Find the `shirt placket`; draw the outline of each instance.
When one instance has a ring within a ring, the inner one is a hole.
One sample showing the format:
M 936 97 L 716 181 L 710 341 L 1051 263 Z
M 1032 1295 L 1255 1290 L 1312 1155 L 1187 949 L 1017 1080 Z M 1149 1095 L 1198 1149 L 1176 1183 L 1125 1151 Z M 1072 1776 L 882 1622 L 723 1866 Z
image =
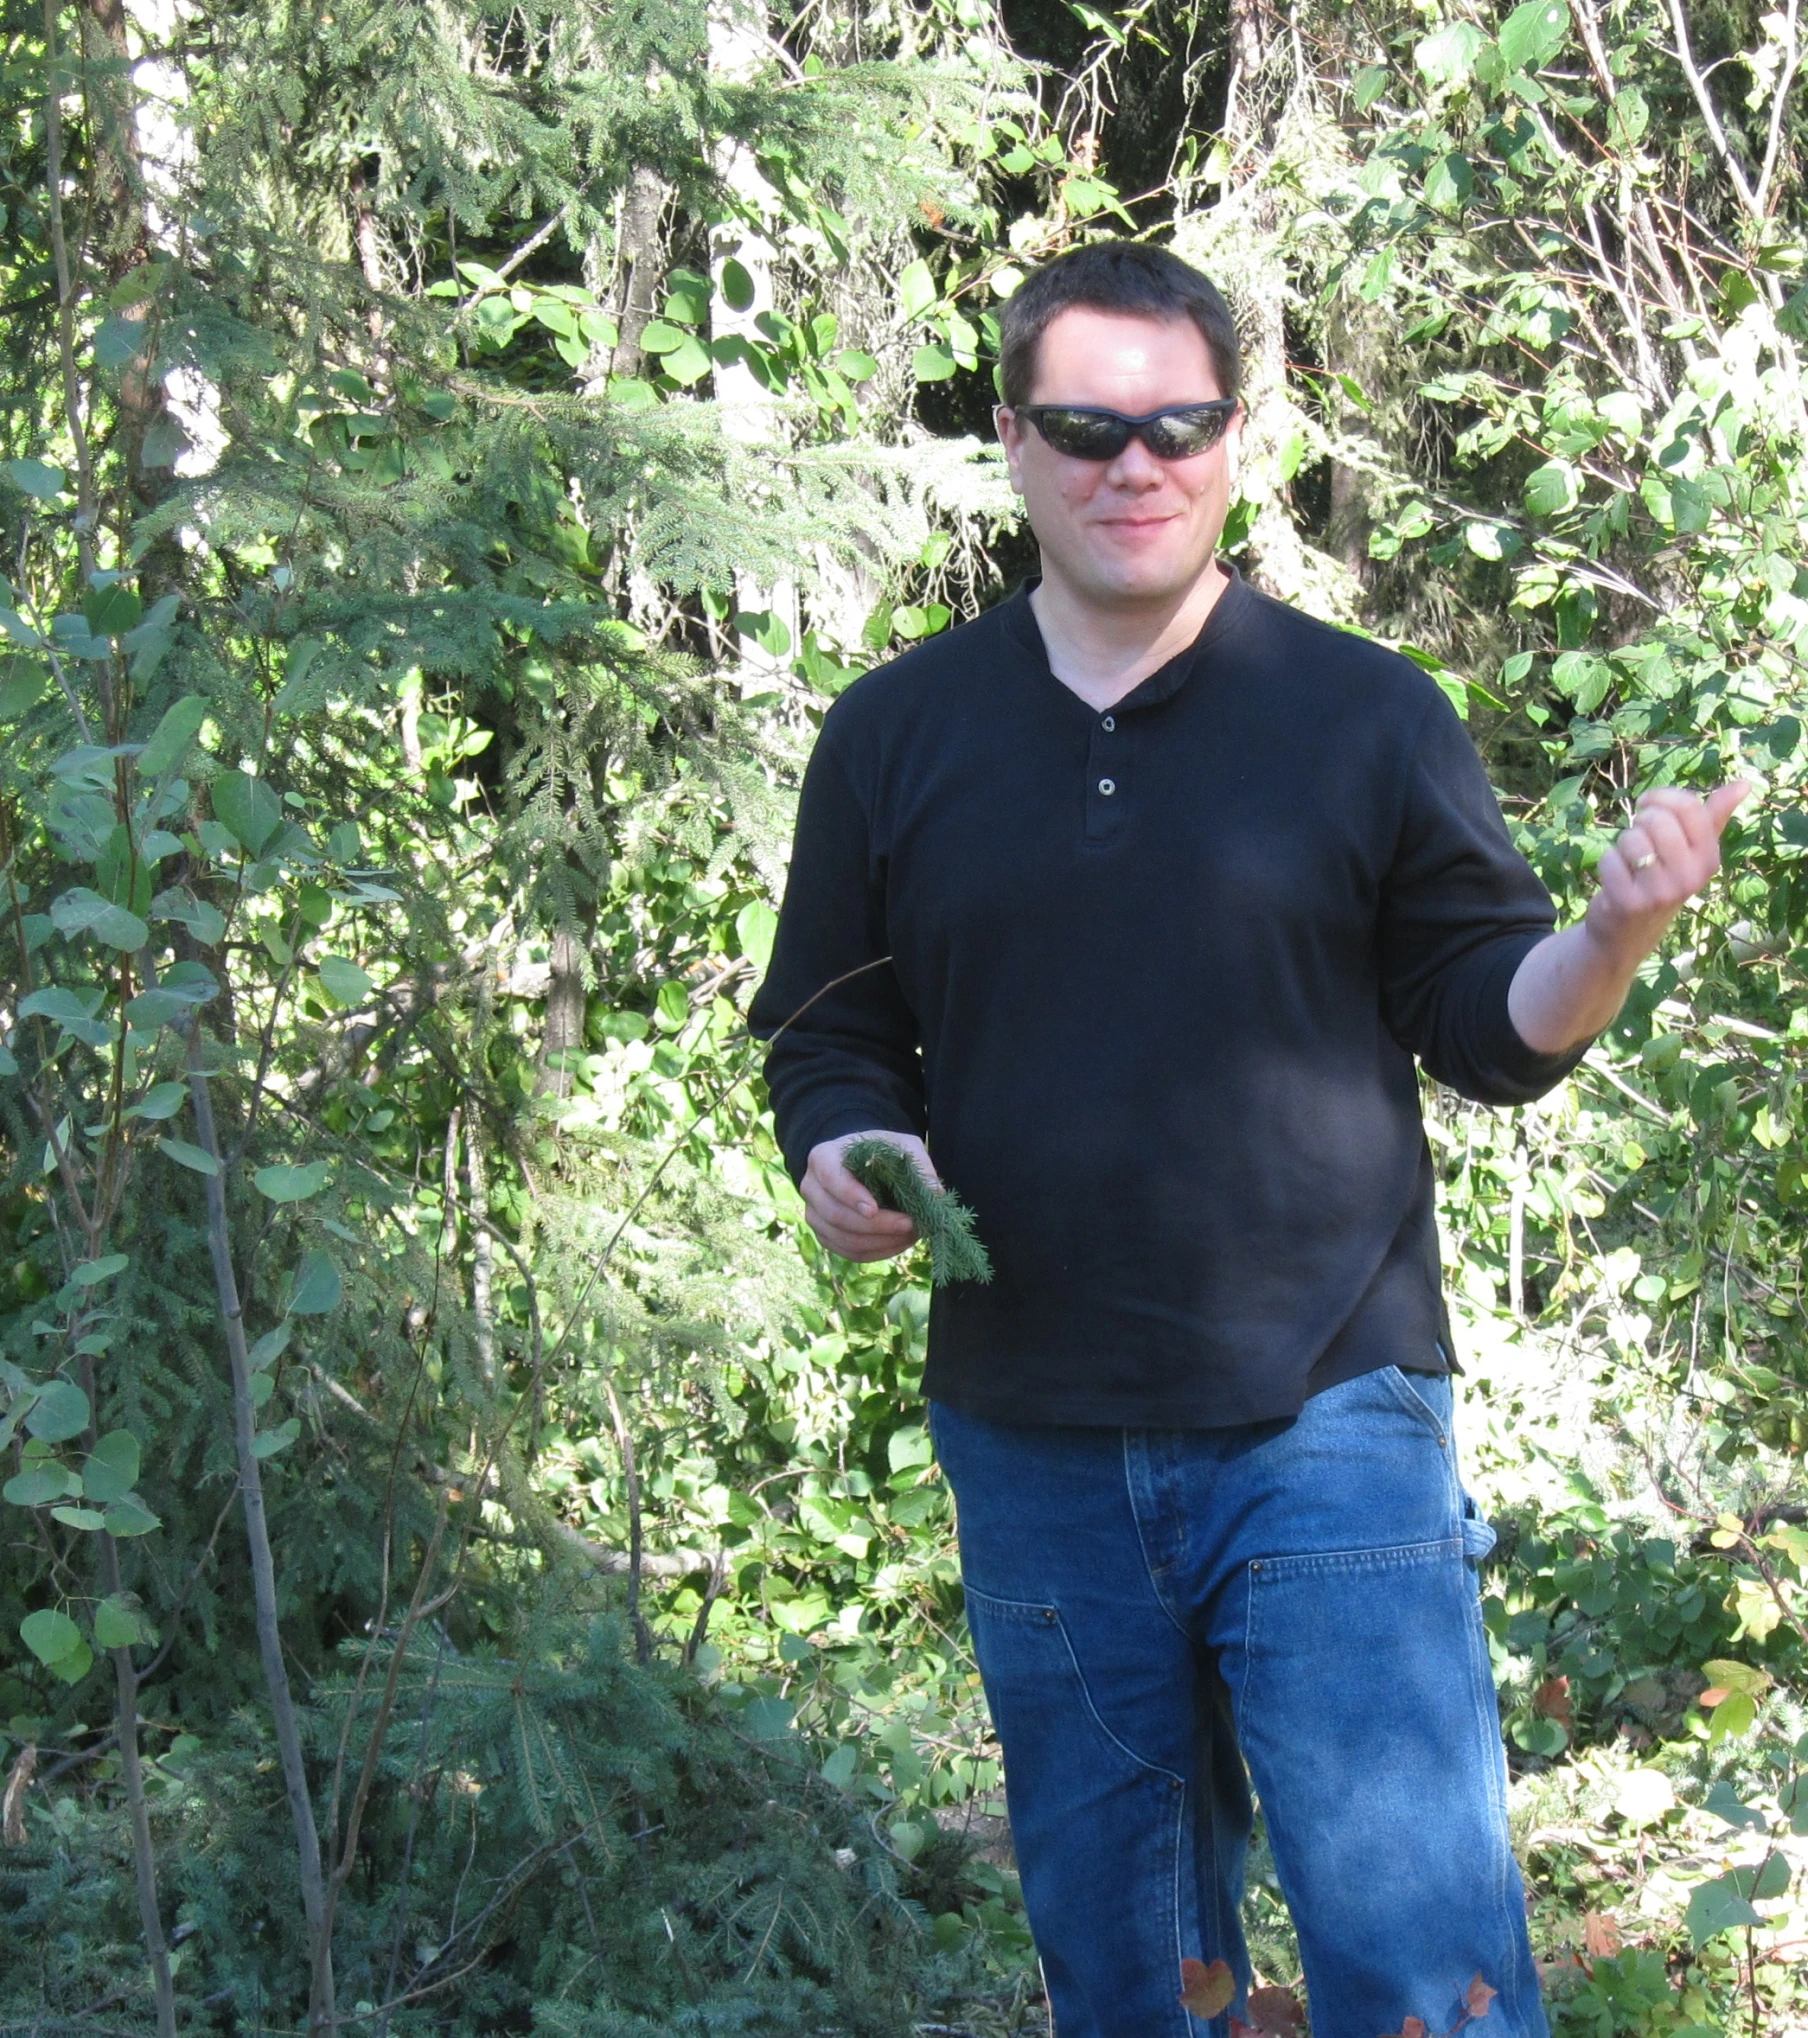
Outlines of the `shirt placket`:
M 1120 837 L 1128 819 L 1132 785 L 1133 719 L 1119 708 L 1093 716 L 1087 759 L 1085 840 L 1089 846 L 1105 846 Z

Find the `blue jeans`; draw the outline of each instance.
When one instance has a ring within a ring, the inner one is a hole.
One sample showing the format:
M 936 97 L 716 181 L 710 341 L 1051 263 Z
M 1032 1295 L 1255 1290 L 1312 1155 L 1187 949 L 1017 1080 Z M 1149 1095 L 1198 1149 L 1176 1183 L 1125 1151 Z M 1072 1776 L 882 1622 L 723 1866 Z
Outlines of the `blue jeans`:
M 1475 1975 L 1499 1992 L 1485 2027 L 1492 2038 L 1547 2038 L 1506 1819 L 1504 1758 L 1473 1563 L 1493 1542 L 1458 1484 L 1448 1380 L 1387 1367 L 1324 1391 L 1293 1420 L 1197 1432 L 1006 1426 L 937 1404 L 931 1412 L 936 1451 L 956 1494 L 969 1625 L 1004 1759 L 1009 1810 L 1030 1924 L 1041 1954 L 1059 2038 L 1192 2038 L 1199 2028 L 1179 2002 L 1183 1958 L 1229 1963 L 1242 2012 L 1250 1967 L 1239 1922 L 1254 1784 L 1300 1944 L 1314 2038 L 1382 2038 L 1416 2014 L 1435 2035 L 1454 2025 Z

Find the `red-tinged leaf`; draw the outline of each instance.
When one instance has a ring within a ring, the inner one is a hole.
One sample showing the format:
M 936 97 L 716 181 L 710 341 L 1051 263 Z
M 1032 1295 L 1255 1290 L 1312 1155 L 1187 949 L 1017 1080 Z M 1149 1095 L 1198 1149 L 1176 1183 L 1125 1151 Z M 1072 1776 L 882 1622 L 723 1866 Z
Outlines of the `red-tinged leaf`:
M 1712 1686 L 1705 1689 L 1698 1695 L 1697 1702 L 1700 1706 L 1710 1709 L 1716 1707 L 1731 1695 L 1730 1687 Z
M 1409 2016 L 1405 2019 L 1400 2032 L 1391 2034 L 1382 2034 L 1382 2038 L 1428 2038 L 1427 2028 L 1423 2021 L 1415 2016 Z
M 1622 1940 L 1620 1929 L 1615 1920 L 1605 1914 L 1589 1911 L 1584 1916 L 1584 1952 L 1592 1958 L 1608 1957 L 1617 1953 L 1621 1948 Z
M 1472 2019 L 1480 2019 L 1488 2016 L 1490 2003 L 1498 1994 L 1478 1973 L 1471 1982 L 1464 1998 L 1466 2012 Z
M 1274 1986 L 1255 1989 L 1249 1996 L 1248 2007 L 1254 2020 L 1254 2031 L 1269 2038 L 1289 2038 L 1298 2031 L 1304 2020 L 1303 2008 L 1290 1989 Z
M 1228 1964 L 1220 1958 L 1208 1966 L 1190 1957 L 1181 1962 L 1182 1990 L 1179 2001 L 1193 2016 L 1209 2020 L 1219 2015 L 1228 2007 L 1236 1992 L 1236 1984 Z
M 1555 1676 L 1545 1680 L 1538 1688 L 1532 1701 L 1535 1711 L 1566 1726 L 1570 1725 L 1572 1718 L 1572 1706 L 1568 1676 Z

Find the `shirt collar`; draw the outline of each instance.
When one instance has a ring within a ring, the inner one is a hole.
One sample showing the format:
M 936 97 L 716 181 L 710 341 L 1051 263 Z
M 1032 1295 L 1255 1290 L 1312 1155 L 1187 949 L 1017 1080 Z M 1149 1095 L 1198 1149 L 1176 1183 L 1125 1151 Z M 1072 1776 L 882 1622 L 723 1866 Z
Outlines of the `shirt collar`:
M 1229 580 L 1193 642 L 1148 676 L 1112 707 L 1112 713 L 1119 714 L 1158 704 L 1172 697 L 1191 677 L 1202 654 L 1235 627 L 1254 597 L 1234 562 L 1219 559 Z M 1046 648 L 1029 598 L 1041 576 L 1027 576 L 1005 604 L 1005 619 L 1013 636 L 1047 669 L 1049 663 Z

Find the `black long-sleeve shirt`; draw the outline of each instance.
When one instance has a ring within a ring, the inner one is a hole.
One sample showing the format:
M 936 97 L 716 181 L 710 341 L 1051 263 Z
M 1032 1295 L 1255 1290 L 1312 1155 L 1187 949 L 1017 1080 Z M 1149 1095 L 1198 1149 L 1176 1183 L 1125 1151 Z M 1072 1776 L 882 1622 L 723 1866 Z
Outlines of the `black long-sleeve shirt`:
M 1553 926 L 1551 900 L 1514 848 L 1463 725 L 1434 682 L 1402 656 L 1303 616 L 1232 579 L 1194 644 L 1102 713 L 1053 678 L 1027 594 L 857 680 L 829 711 L 803 787 L 791 873 L 771 968 L 754 1006 L 782 1147 L 795 1178 L 818 1142 L 867 1128 L 926 1134 L 939 1173 L 972 1207 L 996 1277 L 935 1292 L 925 1391 L 994 1420 L 1204 1428 L 1289 1415 L 1319 1389 L 1386 1363 L 1443 1371 L 1449 1347 L 1414 1059 L 1466 1096 L 1501 1105 L 1540 1095 L 1579 1058 L 1534 1054 L 1509 1022 L 1506 992 L 1522 957 Z

